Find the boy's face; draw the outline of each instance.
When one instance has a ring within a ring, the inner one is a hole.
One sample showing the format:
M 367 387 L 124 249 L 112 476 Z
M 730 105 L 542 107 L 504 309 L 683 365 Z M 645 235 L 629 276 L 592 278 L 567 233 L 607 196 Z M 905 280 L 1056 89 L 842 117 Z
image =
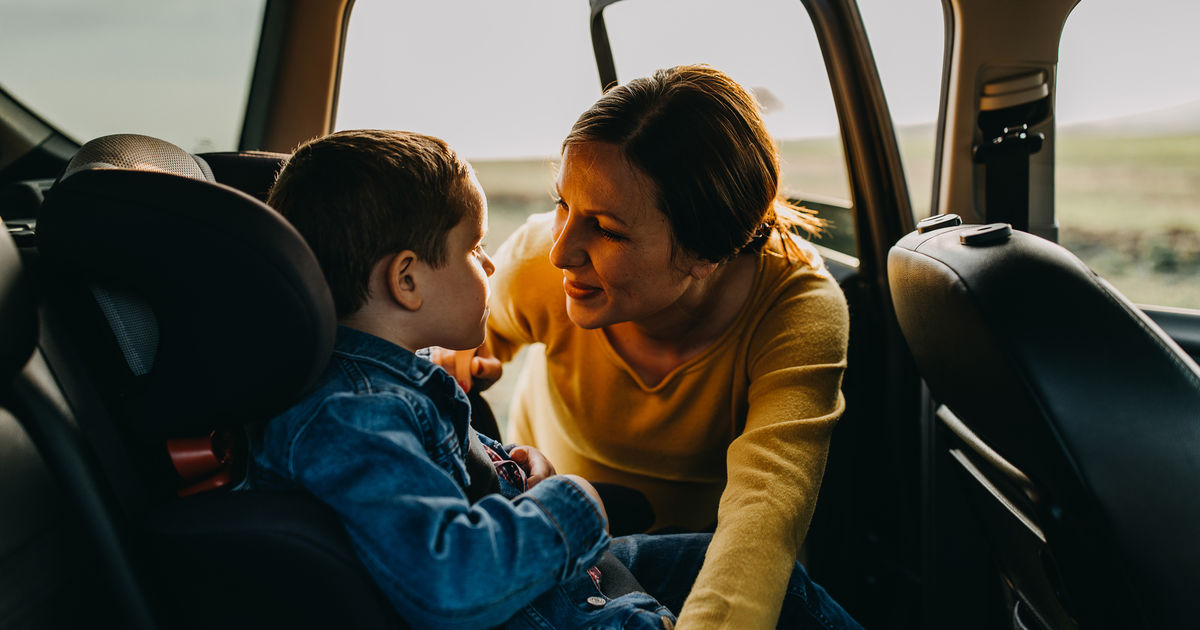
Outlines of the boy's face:
M 494 264 L 484 250 L 482 242 L 487 230 L 487 204 L 481 187 L 473 173 L 468 180 L 463 181 L 457 194 L 466 207 L 462 220 L 447 233 L 447 260 L 442 267 L 428 270 L 433 282 L 426 282 L 422 290 L 426 300 L 421 309 L 429 317 L 435 338 L 428 343 L 454 350 L 464 350 L 476 347 L 483 343 L 488 312 L 489 287 L 487 278 L 495 271 Z

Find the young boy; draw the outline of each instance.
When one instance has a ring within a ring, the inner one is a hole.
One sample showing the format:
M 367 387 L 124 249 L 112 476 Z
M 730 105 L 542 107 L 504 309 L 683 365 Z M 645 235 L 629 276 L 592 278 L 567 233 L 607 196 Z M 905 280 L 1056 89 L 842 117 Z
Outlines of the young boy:
M 441 139 L 395 131 L 344 131 L 302 145 L 281 172 L 268 200 L 300 231 L 314 251 L 330 286 L 340 323 L 334 354 L 326 373 L 307 397 L 266 425 L 262 442 L 255 446 L 251 479 L 257 487 L 303 488 L 338 511 L 361 560 L 405 620 L 417 627 L 458 628 L 591 627 L 670 628 L 675 617 L 648 595 L 635 592 L 609 600 L 600 590 L 602 573 L 594 567 L 609 544 L 604 508 L 592 484 L 574 475 L 558 475 L 536 448 L 516 447 L 511 451 L 472 430 L 467 397 L 451 376 L 416 352 L 430 345 L 465 350 L 482 344 L 487 315 L 488 277 L 495 270 L 481 243 L 487 228 L 486 199 L 472 171 Z

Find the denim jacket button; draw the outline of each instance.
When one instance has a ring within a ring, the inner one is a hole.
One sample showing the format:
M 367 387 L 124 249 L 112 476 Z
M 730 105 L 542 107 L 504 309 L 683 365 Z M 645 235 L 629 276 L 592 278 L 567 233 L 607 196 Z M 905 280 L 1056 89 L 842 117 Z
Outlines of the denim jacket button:
M 593 606 L 598 607 L 602 607 L 606 604 L 606 600 L 602 597 L 598 596 L 590 596 L 586 598 L 587 603 Z

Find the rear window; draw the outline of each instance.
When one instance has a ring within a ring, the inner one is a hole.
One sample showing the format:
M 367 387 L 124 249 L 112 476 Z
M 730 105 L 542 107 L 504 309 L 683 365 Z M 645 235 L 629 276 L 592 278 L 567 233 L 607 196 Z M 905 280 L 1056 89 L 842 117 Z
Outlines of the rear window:
M 150 0 L 40 0 L 36 2 L 0 1 L 0 87 L 78 143 L 112 133 L 139 133 L 162 138 L 193 152 L 237 149 L 255 59 L 265 0 L 207 0 L 203 2 L 166 2 Z
M 1086 0 L 1075 7 L 1064 28 L 1060 50 L 1056 112 L 1057 122 L 1055 192 L 1061 243 L 1132 300 L 1142 304 L 1200 309 L 1200 63 L 1200 44 L 1193 32 L 1200 19 L 1200 5 L 1189 1 L 1155 2 L 1153 11 L 1138 11 L 1138 20 L 1129 20 L 1133 5 L 1119 0 Z

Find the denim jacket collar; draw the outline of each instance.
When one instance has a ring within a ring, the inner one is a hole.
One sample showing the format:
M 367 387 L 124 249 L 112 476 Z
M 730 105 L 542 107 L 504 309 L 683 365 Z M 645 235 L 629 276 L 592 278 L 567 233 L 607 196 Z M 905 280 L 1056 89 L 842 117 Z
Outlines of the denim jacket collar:
M 451 401 L 448 416 L 465 450 L 469 435 L 467 429 L 470 419 L 470 405 L 465 394 L 451 375 L 439 366 L 423 356 L 377 336 L 347 326 L 338 326 L 333 355 L 354 361 L 372 364 L 391 373 L 399 380 L 416 389 L 424 391 L 434 399 Z
M 334 353 L 358 361 L 370 362 L 393 372 L 411 384 L 419 387 L 425 385 L 429 378 L 440 367 L 427 359 L 387 340 L 353 328 L 338 325 Z

